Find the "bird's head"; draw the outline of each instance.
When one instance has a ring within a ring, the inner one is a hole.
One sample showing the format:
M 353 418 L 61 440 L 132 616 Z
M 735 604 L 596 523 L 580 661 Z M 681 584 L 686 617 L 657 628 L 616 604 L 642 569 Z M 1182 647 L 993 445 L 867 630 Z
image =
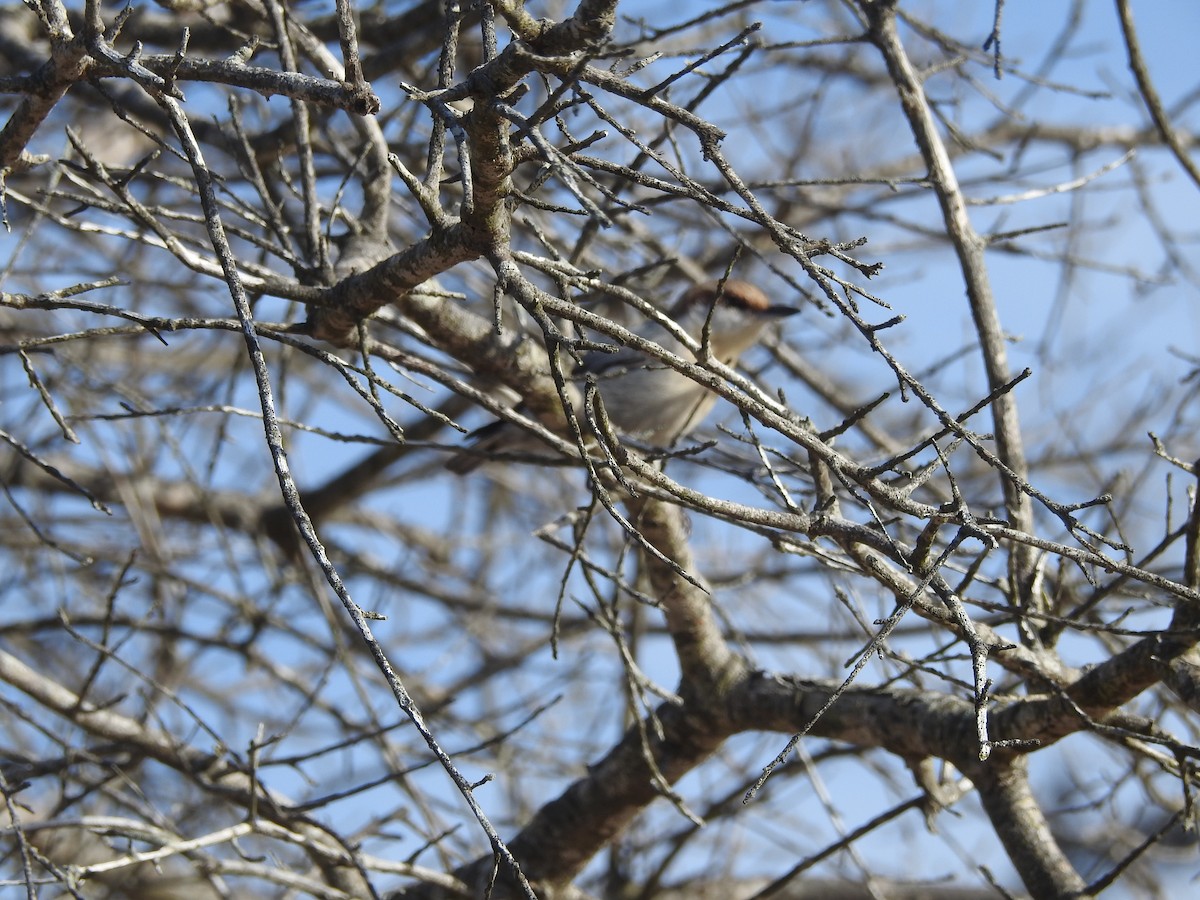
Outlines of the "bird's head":
M 773 322 L 799 312 L 799 308 L 774 304 L 762 290 L 746 281 L 730 279 L 723 284 L 714 281 L 697 284 L 688 289 L 668 311 L 669 315 L 698 341 L 702 341 L 705 322 L 709 323 L 709 345 L 713 355 L 725 362 L 733 362 L 746 350 L 758 341 L 765 327 Z

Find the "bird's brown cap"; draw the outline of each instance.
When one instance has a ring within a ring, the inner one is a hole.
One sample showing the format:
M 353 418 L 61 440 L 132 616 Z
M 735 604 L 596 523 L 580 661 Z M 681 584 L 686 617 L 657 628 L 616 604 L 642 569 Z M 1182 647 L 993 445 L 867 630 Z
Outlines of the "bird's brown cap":
M 687 290 L 678 300 L 672 310 L 673 317 L 694 306 L 708 307 L 719 298 L 722 303 L 735 308 L 741 308 L 751 312 L 771 316 L 783 317 L 799 312 L 799 308 L 772 304 L 769 298 L 760 288 L 749 282 L 737 279 L 729 279 L 722 284 L 717 281 L 709 281 L 696 284 Z

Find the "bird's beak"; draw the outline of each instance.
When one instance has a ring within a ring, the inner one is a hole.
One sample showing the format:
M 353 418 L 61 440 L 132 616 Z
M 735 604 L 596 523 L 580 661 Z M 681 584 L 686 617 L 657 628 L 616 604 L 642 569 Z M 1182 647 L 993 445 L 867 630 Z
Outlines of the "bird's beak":
M 795 314 L 801 312 L 800 308 L 778 305 L 772 305 L 761 311 L 764 315 L 775 318 L 784 318 Z

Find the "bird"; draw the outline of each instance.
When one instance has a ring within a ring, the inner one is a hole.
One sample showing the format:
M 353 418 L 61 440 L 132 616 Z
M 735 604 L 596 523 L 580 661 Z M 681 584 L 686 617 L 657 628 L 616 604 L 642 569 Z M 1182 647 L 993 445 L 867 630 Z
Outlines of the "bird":
M 698 426 L 714 406 L 717 396 L 700 384 L 661 361 L 628 347 L 614 353 L 592 352 L 584 355 L 582 368 L 574 374 L 594 377 L 610 422 L 623 435 L 649 445 L 667 449 Z M 748 281 L 729 279 L 722 282 L 710 281 L 691 285 L 665 312 L 701 346 L 706 341 L 710 356 L 732 367 L 744 352 L 756 344 L 769 324 L 801 311 L 795 307 L 773 304 L 762 290 Z M 536 452 L 544 444 L 513 421 L 499 420 L 470 433 L 469 445 L 446 463 L 446 468 L 457 475 L 471 472 L 496 453 L 515 454 Z M 638 333 L 684 359 L 694 359 L 697 355 L 660 325 L 651 322 Z

